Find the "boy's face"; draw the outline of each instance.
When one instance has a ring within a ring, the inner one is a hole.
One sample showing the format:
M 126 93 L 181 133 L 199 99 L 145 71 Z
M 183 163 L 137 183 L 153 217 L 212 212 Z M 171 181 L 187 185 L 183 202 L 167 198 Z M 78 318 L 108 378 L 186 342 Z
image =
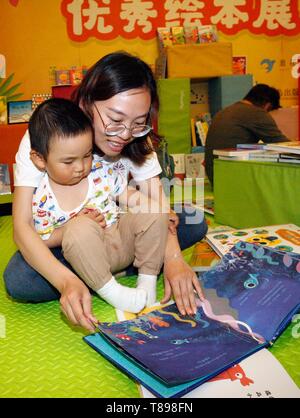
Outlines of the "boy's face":
M 72 185 L 77 184 L 90 173 L 92 164 L 92 132 L 86 132 L 73 137 L 63 138 L 54 138 L 52 139 L 47 159 L 45 162 L 45 168 L 49 177 L 55 182 L 62 185 Z

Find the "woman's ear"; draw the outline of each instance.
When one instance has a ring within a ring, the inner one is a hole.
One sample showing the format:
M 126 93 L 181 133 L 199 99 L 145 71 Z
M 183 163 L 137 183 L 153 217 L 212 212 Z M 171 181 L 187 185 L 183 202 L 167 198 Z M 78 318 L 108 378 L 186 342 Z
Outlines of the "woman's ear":
M 45 171 L 46 169 L 46 161 L 42 155 L 36 151 L 32 150 L 30 152 L 30 158 L 33 163 L 36 167 L 37 168 L 41 171 Z

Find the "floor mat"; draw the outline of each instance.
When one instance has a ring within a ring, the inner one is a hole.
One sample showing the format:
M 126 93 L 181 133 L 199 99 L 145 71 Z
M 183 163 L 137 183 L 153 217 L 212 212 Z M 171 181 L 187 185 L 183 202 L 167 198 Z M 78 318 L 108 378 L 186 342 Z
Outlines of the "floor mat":
M 140 397 L 137 384 L 113 366 L 88 346 L 82 339 L 84 332 L 69 325 L 60 312 L 59 303 L 55 301 L 41 304 L 26 304 L 13 302 L 5 294 L 2 277 L 4 269 L 15 248 L 12 239 L 11 217 L 0 217 L 0 324 L 1 328 L 0 349 L 0 397 L 90 397 L 127 398 Z M 106 321 L 116 320 L 115 310 L 99 298 L 93 297 L 93 304 L 94 313 L 100 319 Z M 134 279 L 130 278 L 125 282 L 134 285 Z
M 60 312 L 58 301 L 39 304 L 30 304 L 16 303 L 6 296 L 2 279 L 4 269 L 9 259 L 16 249 L 12 239 L 12 230 L 11 217 L 0 217 L 0 371 L 0 398 L 11 397 L 64 397 L 68 398 L 79 397 L 135 398 L 140 396 L 137 384 L 85 344 L 82 339 L 84 331 L 70 326 Z M 300 339 L 295 338 L 295 324 L 291 324 L 270 350 L 284 366 L 296 383 L 300 386 Z M 93 307 L 95 315 L 103 321 L 112 321 L 116 319 L 115 310 L 98 297 L 93 297 Z M 121 278 L 120 283 L 135 286 L 135 277 Z M 162 278 L 159 278 L 158 297 L 162 297 L 163 291 Z M 184 255 L 187 260 L 191 255 L 192 249 L 184 250 Z

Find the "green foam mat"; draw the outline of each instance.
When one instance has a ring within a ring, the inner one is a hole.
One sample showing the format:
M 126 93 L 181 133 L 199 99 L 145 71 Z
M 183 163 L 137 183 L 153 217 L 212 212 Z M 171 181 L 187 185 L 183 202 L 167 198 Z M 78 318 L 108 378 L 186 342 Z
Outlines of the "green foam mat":
M 84 331 L 80 329 L 70 326 L 61 314 L 58 301 L 39 304 L 28 304 L 13 302 L 5 293 L 2 277 L 4 269 L 9 259 L 16 249 L 12 239 L 12 228 L 11 217 L 0 217 L 0 328 L 0 393 L 0 398 L 39 397 L 55 398 L 60 397 L 70 398 L 75 397 L 132 398 L 140 397 L 138 385 L 83 342 Z M 300 339 L 293 338 L 292 329 L 294 325 L 290 325 L 270 350 L 284 366 L 296 383 L 300 386 Z M 95 295 L 93 299 L 93 310 L 98 319 L 105 321 L 112 321 L 116 319 L 115 310 Z M 121 278 L 121 284 L 134 286 L 136 277 Z M 162 277 L 160 277 L 158 288 L 158 296 L 162 298 L 163 290 Z M 184 255 L 187 261 L 191 254 L 192 249 L 184 250 Z M 5 322 L 5 338 L 3 334 L 3 326 Z
M 12 226 L 10 217 L 0 217 L 0 319 L 2 326 L 1 337 L 3 337 L 3 324 L 5 320 L 5 338 L 0 338 L 0 397 L 54 397 L 89 397 L 128 398 L 139 397 L 138 385 L 88 346 L 82 339 L 85 332 L 69 325 L 61 313 L 58 301 L 39 304 L 27 304 L 14 302 L 6 296 L 2 278 L 4 269 L 9 259 L 16 249 L 12 240 Z M 116 320 L 114 309 L 99 298 L 93 296 L 93 307 L 95 315 L 100 319 L 106 321 Z M 126 283 L 134 284 L 134 278 L 130 278 Z

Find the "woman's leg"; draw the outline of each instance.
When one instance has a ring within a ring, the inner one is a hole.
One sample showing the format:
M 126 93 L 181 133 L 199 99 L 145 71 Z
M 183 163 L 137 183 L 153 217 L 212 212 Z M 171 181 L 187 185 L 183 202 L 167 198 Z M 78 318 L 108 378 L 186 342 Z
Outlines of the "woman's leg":
M 179 224 L 177 228 L 177 232 L 180 248 L 183 250 L 193 245 L 197 242 L 202 240 L 205 236 L 207 232 L 208 228 L 204 215 L 204 212 L 187 205 L 188 206 L 175 205 L 174 210 L 177 214 L 179 218 Z
M 44 302 L 60 299 L 60 293 L 45 279 L 25 261 L 21 253 L 17 251 L 10 260 L 4 272 L 4 281 L 7 293 L 14 299 L 23 302 L 30 302 L 34 303 L 39 302 Z M 51 250 L 56 258 L 69 268 L 71 267 L 64 258 L 60 247 Z

